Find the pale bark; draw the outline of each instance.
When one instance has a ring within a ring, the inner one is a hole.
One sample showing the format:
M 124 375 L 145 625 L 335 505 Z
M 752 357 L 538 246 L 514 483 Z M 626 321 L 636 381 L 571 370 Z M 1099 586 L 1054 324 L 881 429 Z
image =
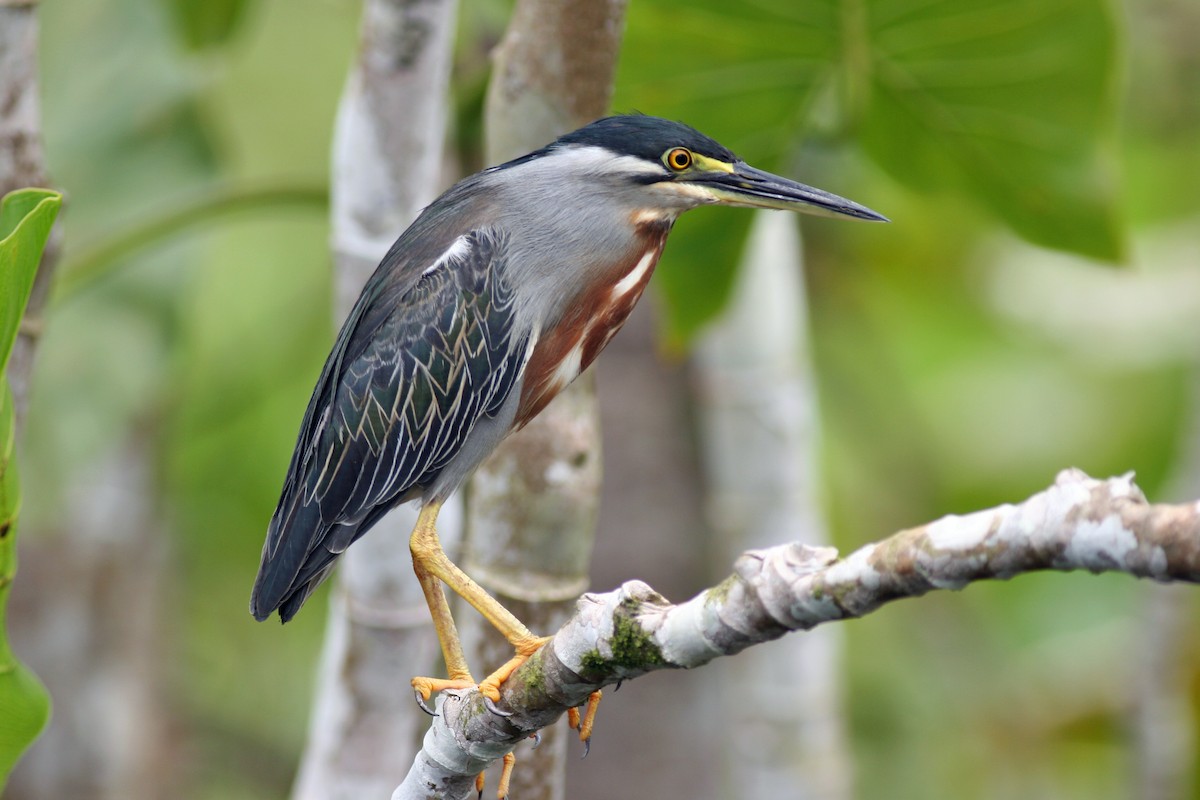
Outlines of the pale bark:
M 36 0 L 0 0 L 0 113 L 0 196 L 18 188 L 44 185 L 46 179 L 42 144 L 40 105 L 38 97 L 37 64 L 38 25 Z
M 501 716 L 487 710 L 475 690 L 442 693 L 436 718 L 406 779 L 393 793 L 393 800 L 440 798 L 465 799 L 473 793 L 473 776 L 535 731 L 554 722 L 565 710 L 582 702 L 593 689 L 660 669 L 696 667 L 751 646 L 825 623 L 864 616 L 889 602 L 939 589 L 959 590 L 977 580 L 1008 579 L 1032 570 L 1119 572 L 1163 582 L 1200 583 L 1200 501 L 1179 505 L 1149 504 L 1130 475 L 1099 481 L 1076 470 L 1065 470 L 1050 488 L 1021 502 L 940 520 L 900 532 L 840 559 L 834 548 L 814 548 L 796 543 L 743 553 L 729 578 L 685 603 L 673 606 L 642 582 L 631 581 L 612 593 L 584 595 L 573 618 L 502 687 Z
M 707 513 L 720 542 L 714 559 L 723 564 L 753 543 L 761 546 L 792 541 L 815 546 L 829 544 L 829 534 L 820 510 L 816 464 L 818 443 L 815 381 L 808 352 L 808 330 L 799 226 L 793 215 L 767 211 L 757 212 L 729 306 L 699 340 L 693 358 L 699 423 L 709 490 Z M 842 630 L 829 626 L 804 637 L 793 637 L 768 650 L 756 650 L 720 666 L 722 680 L 716 682 L 728 744 L 723 750 L 726 796 L 811 798 L 833 800 L 851 797 L 851 763 L 841 703 Z M 795 678 L 784 683 L 774 679 L 782 670 Z
M 130 434 L 94 462 L 73 484 L 63 505 L 60 530 L 38 529 L 38 547 L 23 559 L 9 614 L 21 624 L 13 631 L 17 650 L 46 682 L 54 702 L 51 723 L 18 765 L 8 786 L 7 798 L 85 797 L 100 800 L 145 800 L 159 796 L 172 755 L 164 709 L 162 603 L 164 570 L 168 559 L 166 525 L 151 498 L 157 497 L 155 472 L 156 438 L 149 430 Z
M 1191 633 L 1194 629 L 1194 596 L 1179 586 L 1147 586 L 1140 607 L 1135 660 L 1136 676 L 1130 689 L 1129 720 L 1134 746 L 1134 778 L 1131 796 L 1144 800 L 1182 800 L 1193 797 L 1193 773 L 1196 750 L 1196 722 L 1191 699 L 1191 675 L 1188 653 Z
M 164 557 L 162 521 L 150 498 L 155 497 L 150 437 L 134 436 L 101 456 L 66 495 L 59 530 L 26 531 L 21 543 L 21 571 L 13 589 L 9 620 L 15 649 L 45 681 L 55 702 L 50 724 L 15 769 L 5 795 L 13 800 L 38 797 L 147 798 L 159 782 L 166 746 L 161 713 L 159 604 L 153 601 L 130 604 L 130 598 L 156 598 Z M 44 157 L 37 71 L 38 43 L 37 3 L 30 0 L 0 0 L 0 195 L 25 186 L 49 186 Z M 61 243 L 60 226 L 56 226 L 46 246 L 7 371 L 16 413 L 16 436 L 23 437 L 36 352 Z
M 468 491 L 466 552 L 462 567 L 536 632 L 552 630 L 564 623 L 576 599 L 586 588 L 600 487 L 600 427 L 593 382 L 590 375 L 574 383 L 532 423 L 502 445 L 477 471 Z M 518 0 L 506 34 L 494 53 L 494 67 L 486 104 L 487 162 L 493 164 L 524 154 L 604 114 L 609 108 L 626 0 Z M 523 755 L 512 781 L 511 795 L 526 800 L 547 800 L 564 797 L 564 765 L 568 742 L 565 730 L 547 730 L 539 748 Z M 459 615 L 469 660 L 481 671 L 507 660 L 512 649 L 492 631 L 483 629 L 471 609 Z
M 331 198 L 338 319 L 343 318 L 388 248 L 420 211 L 443 190 L 443 152 L 456 6 L 454 0 L 413 3 L 402 0 L 367 0 L 364 7 L 359 53 L 340 103 L 335 134 Z M 308 742 L 293 795 L 296 800 L 383 797 L 390 791 L 416 748 L 424 717 L 416 712 L 407 680 L 415 674 L 438 674 L 440 656 L 422 594 L 412 574 L 408 540 L 415 518 L 415 508 L 401 507 L 381 521 L 343 557 L 332 598 Z M 459 539 L 461 513 L 453 497 L 440 514 L 439 527 L 445 547 L 452 553 Z
M 1194 764 L 1197 736 L 1197 721 L 1191 697 L 1190 665 L 1191 633 L 1195 626 L 1194 597 L 1182 587 L 1168 586 L 1146 586 L 1143 591 L 1139 616 L 1135 679 L 1131 688 L 1132 702 L 1122 705 L 1128 710 L 1135 764 L 1131 795 L 1142 800 L 1183 800 L 1194 796 Z M 1200 375 L 1193 375 L 1190 397 L 1191 419 L 1180 440 L 1187 444 L 1174 469 L 1174 476 L 1163 493 L 1168 497 L 1178 499 L 1200 494 Z
M 49 183 L 45 166 L 37 73 L 38 35 L 37 0 L 0 0 L 0 197 L 15 189 L 34 186 L 47 187 Z M 24 320 L 10 359 L 8 374 L 16 414 L 17 436 L 21 436 L 28 400 L 35 345 L 43 326 L 42 317 L 60 246 L 60 238 L 57 226 L 47 243 L 26 310 Z
M 623 30 L 627 0 L 518 0 L 507 33 L 495 52 L 495 66 L 487 98 L 487 149 L 489 163 L 516 156 L 607 113 L 611 100 L 616 62 Z

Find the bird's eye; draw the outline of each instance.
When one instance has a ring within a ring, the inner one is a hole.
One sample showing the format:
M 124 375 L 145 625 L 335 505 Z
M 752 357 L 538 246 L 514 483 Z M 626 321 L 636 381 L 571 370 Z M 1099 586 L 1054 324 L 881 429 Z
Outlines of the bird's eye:
M 686 148 L 678 147 L 669 151 L 666 155 L 664 160 L 668 167 L 679 172 L 686 169 L 692 164 L 692 154 Z

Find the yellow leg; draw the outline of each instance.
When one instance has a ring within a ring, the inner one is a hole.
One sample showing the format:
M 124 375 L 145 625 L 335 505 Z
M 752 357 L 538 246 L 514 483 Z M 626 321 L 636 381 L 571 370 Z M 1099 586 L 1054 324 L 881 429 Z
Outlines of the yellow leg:
M 513 771 L 516 759 L 512 752 L 503 755 L 502 768 L 497 790 L 497 800 L 507 800 Z M 481 772 L 476 777 L 475 786 L 478 797 L 482 798 L 485 785 L 485 773 Z
M 414 569 L 425 595 L 448 669 L 449 679 L 413 678 L 413 686 L 427 701 L 434 691 L 450 688 L 462 688 L 475 685 L 465 661 L 458 635 L 444 593 L 437 581 L 442 581 L 480 612 L 516 649 L 517 655 L 480 684 L 480 690 L 493 701 L 499 700 L 498 686 L 548 639 L 534 635 L 513 615 L 453 563 L 443 551 L 436 530 L 436 518 L 441 506 L 441 502 L 430 502 L 422 508 L 410 540 Z
M 479 688 L 482 693 L 494 701 L 499 700 L 499 686 L 534 653 L 551 638 L 531 636 L 520 643 L 512 642 L 517 651 L 514 657 L 496 670 L 479 684 Z
M 434 692 L 452 688 L 468 688 L 475 685 L 464 656 L 459 636 L 443 589 L 437 577 L 428 571 L 424 563 L 418 556 L 414 544 L 416 537 L 415 531 L 409 546 L 413 554 L 413 566 L 427 603 L 447 668 L 449 679 L 437 679 L 425 677 L 414 677 L 411 682 L 413 687 L 425 700 L 429 700 Z M 431 504 L 422 509 L 417 525 L 419 531 L 428 513 L 428 524 L 431 528 L 435 523 L 440 504 Z
M 448 672 L 448 679 L 437 679 L 425 677 L 414 677 L 410 684 L 427 702 L 434 692 L 455 688 L 468 688 L 476 684 L 468 668 L 445 594 L 437 578 L 421 571 L 414 561 L 414 567 L 431 613 Z
M 579 732 L 579 736 L 585 747 L 584 755 L 586 756 L 590 743 L 595 719 L 600 701 L 602 697 L 602 692 L 598 690 L 589 695 L 582 718 L 577 708 L 568 709 L 568 725 Z
M 419 563 L 421 567 L 441 580 L 474 607 L 514 646 L 536 638 L 521 622 L 452 562 L 444 552 L 437 535 L 435 523 L 441 503 L 430 503 L 422 509 L 410 541 L 415 567 Z
M 503 756 L 503 760 L 502 769 L 497 789 L 497 796 L 498 800 L 507 800 L 509 793 L 511 779 L 516 760 L 514 754 L 510 752 Z

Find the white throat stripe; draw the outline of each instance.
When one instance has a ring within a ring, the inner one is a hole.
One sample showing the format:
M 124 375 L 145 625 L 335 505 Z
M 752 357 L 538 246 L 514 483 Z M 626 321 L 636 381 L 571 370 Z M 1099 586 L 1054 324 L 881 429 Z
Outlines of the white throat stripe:
M 628 293 L 642 281 L 654 260 L 656 250 L 649 250 L 641 258 L 635 268 L 617 283 L 613 286 L 612 295 L 614 299 L 621 297 Z

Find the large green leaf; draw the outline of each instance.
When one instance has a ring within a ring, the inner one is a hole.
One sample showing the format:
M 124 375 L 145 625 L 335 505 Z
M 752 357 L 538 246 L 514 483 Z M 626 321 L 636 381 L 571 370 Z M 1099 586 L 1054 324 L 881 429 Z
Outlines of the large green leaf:
M 1112 151 L 1118 78 L 1115 29 L 1109 5 L 1097 0 L 990 0 L 967 3 L 914 4 L 909 0 L 872 0 L 862 21 L 845 32 L 871 56 L 854 78 L 870 86 L 860 136 L 868 153 L 894 176 L 916 189 L 955 189 L 989 209 L 1020 235 L 1037 244 L 1107 260 L 1120 260 L 1125 249 L 1118 217 Z
M 9 646 L 3 623 L 8 596 L 16 569 L 16 522 L 20 504 L 18 479 L 14 455 L 14 423 L 12 399 L 5 379 L 0 400 L 0 790 L 20 756 L 42 730 L 49 715 L 49 696 L 41 682 L 16 659 Z M 61 203 L 61 195 L 48 190 L 26 189 L 10 193 L 0 201 L 0 367 L 6 367 L 29 296 L 42 252 Z
M 621 111 L 637 110 L 686 122 L 724 142 L 748 162 L 778 171 L 811 114 L 812 103 L 822 86 L 829 83 L 838 60 L 837 9 L 829 3 L 763 2 L 756 0 L 698 0 L 684 4 L 662 0 L 641 0 L 631 4 L 619 69 L 614 106 Z M 749 212 L 699 210 L 680 220 L 656 275 L 656 292 L 661 301 L 665 337 L 671 348 L 681 347 L 699 327 L 719 313 L 728 297 L 750 220 Z
M 812 165 L 792 163 L 803 138 L 858 143 L 872 160 L 911 189 L 967 198 L 1019 235 L 1037 244 L 1113 261 L 1123 256 L 1124 244 L 1112 158 L 1120 62 L 1112 10 L 1106 0 L 982 0 L 970 3 L 916 0 L 700 0 L 686 4 L 657 0 L 632 3 L 615 106 L 685 120 L 722 140 L 751 163 L 812 181 Z M 681 234 L 664 262 L 659 281 L 669 338 L 684 340 L 725 305 L 741 240 L 712 245 L 716 234 L 708 231 L 693 245 Z M 725 234 L 739 238 L 747 228 L 743 224 Z M 838 193 L 851 191 L 836 182 L 826 187 Z
M 253 0 L 165 0 L 173 19 L 179 38 L 188 49 L 199 51 L 223 45 L 229 41 L 240 27 Z

